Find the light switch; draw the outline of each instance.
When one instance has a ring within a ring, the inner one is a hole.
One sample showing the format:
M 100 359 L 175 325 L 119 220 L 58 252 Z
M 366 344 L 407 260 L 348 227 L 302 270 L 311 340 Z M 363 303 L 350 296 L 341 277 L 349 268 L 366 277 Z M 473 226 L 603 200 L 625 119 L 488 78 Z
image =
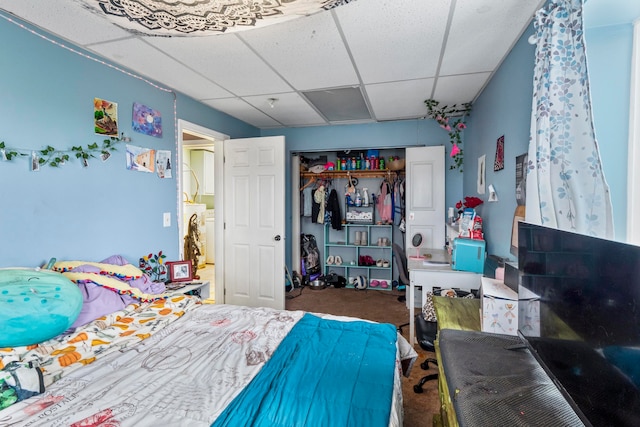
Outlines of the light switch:
M 170 212 L 166 212 L 164 213 L 163 214 L 163 227 L 170 227 L 171 225 L 171 217 Z

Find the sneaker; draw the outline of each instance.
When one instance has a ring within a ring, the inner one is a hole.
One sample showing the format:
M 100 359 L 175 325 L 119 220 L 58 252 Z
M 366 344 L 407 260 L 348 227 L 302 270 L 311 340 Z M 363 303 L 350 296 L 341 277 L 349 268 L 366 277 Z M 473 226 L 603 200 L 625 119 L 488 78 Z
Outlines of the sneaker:
M 335 260 L 334 256 L 331 255 L 327 257 L 326 263 L 327 265 L 331 265 L 334 264 Z
M 387 289 L 389 286 L 387 281 L 385 280 L 383 280 L 378 283 L 380 283 L 380 287 L 384 289 Z
M 341 257 L 336 255 L 334 260 L 336 265 L 342 265 L 342 261 L 343 262 Z

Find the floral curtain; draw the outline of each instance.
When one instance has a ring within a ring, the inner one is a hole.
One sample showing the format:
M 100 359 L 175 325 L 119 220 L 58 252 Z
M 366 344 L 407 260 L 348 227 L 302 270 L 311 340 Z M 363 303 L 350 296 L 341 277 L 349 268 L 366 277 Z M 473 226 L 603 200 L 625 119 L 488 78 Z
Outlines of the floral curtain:
M 534 83 L 526 192 L 526 218 L 528 222 L 605 238 L 613 238 L 612 208 L 609 191 L 603 172 L 593 124 L 582 18 L 582 0 L 550 0 L 546 7 L 537 12 L 535 18 L 535 34 L 532 38 L 536 43 Z

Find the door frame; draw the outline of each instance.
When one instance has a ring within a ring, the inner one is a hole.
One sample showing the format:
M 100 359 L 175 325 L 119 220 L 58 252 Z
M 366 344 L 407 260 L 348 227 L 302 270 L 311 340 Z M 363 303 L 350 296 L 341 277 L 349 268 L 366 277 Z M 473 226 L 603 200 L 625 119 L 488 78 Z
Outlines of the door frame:
M 184 252 L 181 238 L 184 234 L 182 218 L 184 214 L 183 209 L 183 198 L 184 184 L 182 179 L 183 175 L 183 150 L 184 146 L 183 135 L 184 131 L 197 134 L 214 140 L 214 145 L 216 153 L 224 153 L 224 141 L 231 138 L 227 135 L 217 131 L 179 118 L 177 127 L 178 135 L 176 147 L 177 179 L 177 206 L 178 242 L 178 252 L 181 259 L 183 258 Z M 219 209 L 215 208 L 215 237 L 216 259 L 215 278 L 214 297 L 216 304 L 220 304 L 224 303 L 224 248 L 222 243 L 224 227 L 224 209 Z M 217 155 L 214 157 L 215 167 L 214 173 L 215 175 L 215 199 L 222 201 L 224 196 L 224 169 L 224 155 Z

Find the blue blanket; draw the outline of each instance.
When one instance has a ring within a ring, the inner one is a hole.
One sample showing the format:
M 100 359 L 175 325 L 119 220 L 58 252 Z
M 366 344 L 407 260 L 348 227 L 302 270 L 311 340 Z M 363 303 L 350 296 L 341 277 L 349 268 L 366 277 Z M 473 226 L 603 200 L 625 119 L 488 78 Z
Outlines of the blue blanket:
M 323 319 L 306 313 L 280 344 L 271 358 L 246 388 L 237 396 L 214 422 L 213 426 L 295 427 L 310 426 L 345 426 L 388 427 L 391 408 L 396 352 L 396 330 L 391 324 L 378 324 L 359 321 L 343 322 Z

